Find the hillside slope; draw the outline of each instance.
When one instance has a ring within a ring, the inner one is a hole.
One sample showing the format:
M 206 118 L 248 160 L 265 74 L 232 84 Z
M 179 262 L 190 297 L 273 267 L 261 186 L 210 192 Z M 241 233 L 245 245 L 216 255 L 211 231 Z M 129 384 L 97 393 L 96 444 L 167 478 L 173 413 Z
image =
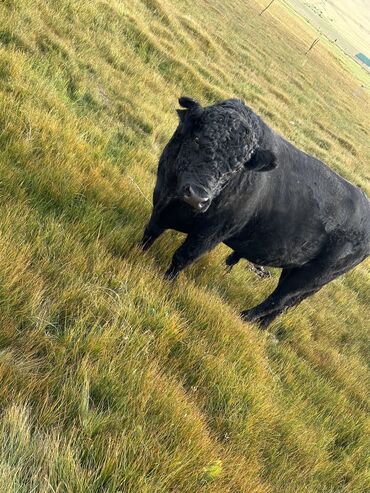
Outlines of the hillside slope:
M 270 124 L 302 149 L 324 159 L 332 168 L 370 192 L 369 102 L 359 83 L 332 53 L 321 44 L 304 56 L 315 35 L 277 4 L 260 17 L 261 6 L 252 1 L 168 0 L 74 0 L 4 0 L 0 7 L 0 398 L 0 491 L 11 493 L 50 492 L 199 493 L 363 493 L 370 488 L 369 458 L 369 380 L 370 274 L 368 261 L 278 319 L 267 334 L 238 319 L 239 311 L 253 305 L 273 289 L 278 273 L 261 281 L 240 262 L 229 276 L 223 274 L 227 247 L 218 248 L 188 269 L 172 287 L 162 275 L 182 235 L 169 231 L 145 256 L 136 246 L 151 209 L 150 201 L 159 153 L 176 125 L 177 96 L 189 94 L 206 104 L 225 97 L 240 96 Z
M 345 52 L 353 56 L 362 51 L 368 52 L 370 43 L 370 13 L 368 0 L 285 0 L 289 3 L 323 33 L 327 35 L 329 39 L 336 42 Z

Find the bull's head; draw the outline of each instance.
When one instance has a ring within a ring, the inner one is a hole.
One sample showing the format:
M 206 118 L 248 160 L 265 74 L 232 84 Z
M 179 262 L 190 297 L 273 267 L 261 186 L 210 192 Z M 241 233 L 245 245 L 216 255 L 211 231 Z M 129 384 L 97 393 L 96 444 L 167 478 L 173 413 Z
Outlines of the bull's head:
M 213 199 L 217 196 L 235 174 L 244 169 L 255 171 L 265 171 L 273 169 L 277 164 L 273 152 L 259 149 L 259 142 L 261 135 L 261 121 L 240 100 L 232 99 L 204 108 L 196 101 L 188 97 L 180 97 L 179 102 L 184 109 L 177 111 L 180 119 L 177 134 L 181 136 L 181 143 L 176 159 L 175 167 L 177 178 L 177 196 L 186 202 L 196 210 L 200 212 L 205 212 L 211 204 Z

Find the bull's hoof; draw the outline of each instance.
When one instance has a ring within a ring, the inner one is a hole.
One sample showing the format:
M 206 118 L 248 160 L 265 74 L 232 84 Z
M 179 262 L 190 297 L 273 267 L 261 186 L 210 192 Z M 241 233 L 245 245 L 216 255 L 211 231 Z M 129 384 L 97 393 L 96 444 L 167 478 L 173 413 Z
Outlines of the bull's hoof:
M 167 281 L 173 281 L 177 278 L 178 274 L 178 272 L 174 271 L 174 270 L 170 268 L 165 272 L 164 277 Z
M 271 322 L 275 317 L 270 316 L 272 315 L 258 316 L 254 311 L 253 313 L 253 309 L 248 310 L 242 311 L 240 315 L 243 321 L 250 322 L 258 324 L 258 325 L 261 330 L 265 330 Z
M 251 263 L 248 268 L 258 276 L 258 277 L 263 278 L 268 278 L 272 277 L 271 273 L 266 270 L 265 269 L 264 267 L 257 265 Z
M 242 319 L 243 320 L 249 322 L 254 322 L 258 320 L 258 316 L 254 315 L 252 310 L 244 310 L 246 311 L 242 311 L 240 315 Z

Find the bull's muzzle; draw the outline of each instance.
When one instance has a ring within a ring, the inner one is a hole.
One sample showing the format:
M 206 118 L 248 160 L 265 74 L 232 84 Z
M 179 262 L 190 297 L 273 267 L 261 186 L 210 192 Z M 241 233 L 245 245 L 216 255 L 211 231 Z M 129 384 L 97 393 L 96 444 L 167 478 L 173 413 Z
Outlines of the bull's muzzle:
M 204 192 L 202 193 L 197 191 L 190 185 L 184 186 L 182 191 L 183 195 L 183 200 L 191 206 L 196 210 L 200 212 L 205 212 L 208 208 L 211 202 L 210 197 Z

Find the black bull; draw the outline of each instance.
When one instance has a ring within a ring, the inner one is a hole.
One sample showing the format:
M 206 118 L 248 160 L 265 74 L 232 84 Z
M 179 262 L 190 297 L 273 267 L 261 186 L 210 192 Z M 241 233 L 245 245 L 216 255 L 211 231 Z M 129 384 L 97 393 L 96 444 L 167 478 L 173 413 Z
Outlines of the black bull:
M 319 160 L 299 150 L 268 127 L 261 118 L 239 100 L 231 99 L 204 108 L 191 98 L 183 97 L 179 101 L 184 110 L 178 110 L 179 125 L 160 157 L 153 201 L 153 211 L 142 240 L 143 248 L 148 249 L 164 230 L 173 229 L 187 234 L 187 238 L 175 253 L 165 277 L 174 279 L 181 270 L 222 241 L 234 251 L 229 258 L 229 266 L 242 257 L 258 265 L 282 268 L 277 287 L 263 302 L 241 314 L 243 319 L 257 322 L 264 328 L 285 309 L 297 304 L 329 282 L 357 265 L 370 254 L 370 201 L 361 190 L 341 177 Z

